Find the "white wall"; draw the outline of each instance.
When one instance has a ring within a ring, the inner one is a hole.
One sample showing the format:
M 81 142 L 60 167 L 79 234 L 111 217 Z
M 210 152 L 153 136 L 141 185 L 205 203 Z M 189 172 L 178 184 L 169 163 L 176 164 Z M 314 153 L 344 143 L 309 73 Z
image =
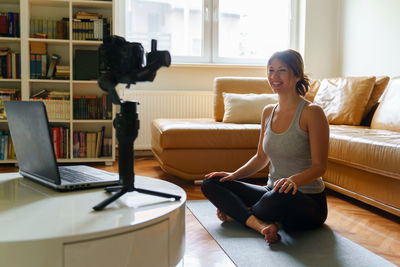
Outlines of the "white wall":
M 400 75 L 400 0 L 342 0 L 342 13 L 343 11 L 341 52 L 342 64 L 342 76 L 348 76 L 371 75 L 387 75 L 392 77 Z
M 340 75 L 339 44 L 340 39 L 339 26 L 340 25 L 339 20 L 340 0 L 305 0 L 305 7 L 302 1 L 302 8 L 305 9 L 305 15 L 303 29 L 304 32 L 303 43 L 299 45 L 304 49 L 303 54 L 305 65 L 305 71 L 313 78 L 336 77 Z

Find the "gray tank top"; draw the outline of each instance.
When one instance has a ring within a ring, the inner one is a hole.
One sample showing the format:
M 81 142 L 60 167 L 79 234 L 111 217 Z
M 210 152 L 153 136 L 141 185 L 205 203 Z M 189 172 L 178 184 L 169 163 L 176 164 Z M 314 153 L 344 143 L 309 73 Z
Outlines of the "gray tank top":
M 273 187 L 274 182 L 281 178 L 287 178 L 295 174 L 302 172 L 311 166 L 312 163 L 308 133 L 300 128 L 300 117 L 303 109 L 306 103 L 306 100 L 302 99 L 298 106 L 294 117 L 288 129 L 282 133 L 275 133 L 271 128 L 271 123 L 277 104 L 274 108 L 271 114 L 267 120 L 266 125 L 263 143 L 263 149 L 270 159 L 268 186 Z M 322 177 L 320 177 L 308 184 L 298 187 L 298 191 L 309 194 L 320 193 L 324 190 L 325 186 L 322 180 Z

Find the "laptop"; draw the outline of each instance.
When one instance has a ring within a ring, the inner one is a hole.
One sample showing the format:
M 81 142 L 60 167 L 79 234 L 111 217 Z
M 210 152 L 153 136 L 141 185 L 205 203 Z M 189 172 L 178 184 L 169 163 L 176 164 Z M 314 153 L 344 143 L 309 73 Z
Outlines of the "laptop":
M 19 173 L 23 176 L 59 191 L 69 191 L 93 188 L 119 184 L 119 175 L 83 165 L 67 166 L 58 166 L 54 150 L 49 123 L 45 106 L 43 102 L 29 101 L 4 101 L 11 136 L 19 167 Z

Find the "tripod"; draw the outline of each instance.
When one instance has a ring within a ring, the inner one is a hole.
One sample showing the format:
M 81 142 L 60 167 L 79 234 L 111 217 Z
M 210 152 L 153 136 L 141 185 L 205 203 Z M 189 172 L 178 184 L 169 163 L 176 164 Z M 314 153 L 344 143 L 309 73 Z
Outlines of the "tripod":
M 144 189 L 136 188 L 134 184 L 134 147 L 133 149 L 134 141 L 138 135 L 139 123 L 137 111 L 137 102 L 125 102 L 121 101 L 121 109 L 120 113 L 116 114 L 116 118 L 114 120 L 113 125 L 116 131 L 119 147 L 118 159 L 119 163 L 119 181 L 120 185 L 107 187 L 104 190 L 109 193 L 117 192 L 92 208 L 97 211 L 104 209 L 109 204 L 128 192 L 136 191 L 142 193 L 168 198 L 173 198 L 178 201 L 181 197 L 181 196 Z

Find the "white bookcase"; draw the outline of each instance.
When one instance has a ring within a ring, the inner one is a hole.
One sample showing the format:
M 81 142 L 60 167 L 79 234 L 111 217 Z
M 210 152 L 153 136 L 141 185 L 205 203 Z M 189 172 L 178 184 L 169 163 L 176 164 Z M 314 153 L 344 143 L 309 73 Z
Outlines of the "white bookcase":
M 0 37 L 0 47 L 9 47 L 14 51 L 21 54 L 21 79 L 0 79 L 0 87 L 16 88 L 20 90 L 21 100 L 30 100 L 33 95 L 44 89 L 51 91 L 69 93 L 69 118 L 57 119 L 50 119 L 51 126 L 68 128 L 70 133 L 68 143 L 70 156 L 66 158 L 59 158 L 57 162 L 103 162 L 110 165 L 115 159 L 115 141 L 116 137 L 112 121 L 115 116 L 115 106 L 112 107 L 112 116 L 108 119 L 77 119 L 74 115 L 74 97 L 92 95 L 100 97 L 105 93 L 98 86 L 96 80 L 74 80 L 75 50 L 97 50 L 102 41 L 87 41 L 73 40 L 73 20 L 77 12 L 81 11 L 100 14 L 109 21 L 111 34 L 115 31 L 113 23 L 113 13 L 115 1 L 93 1 L 87 0 L 83 1 L 69 0 L 2 0 L 0 4 L 0 11 L 20 12 L 20 38 Z M 30 44 L 39 42 L 46 43 L 48 55 L 56 54 L 60 56 L 58 65 L 69 66 L 70 78 L 65 80 L 31 78 L 30 53 Z M 75 157 L 73 151 L 73 132 L 99 132 L 105 126 L 104 136 L 111 139 L 111 155 L 106 157 Z M 31 18 L 41 18 L 49 20 L 60 20 L 67 17 L 66 23 L 68 28 L 65 39 L 50 39 L 34 38 L 32 31 Z M 7 120 L 2 119 L 0 123 L 0 130 L 8 131 Z M 17 162 L 13 160 L 0 160 L 0 163 L 6 163 Z

